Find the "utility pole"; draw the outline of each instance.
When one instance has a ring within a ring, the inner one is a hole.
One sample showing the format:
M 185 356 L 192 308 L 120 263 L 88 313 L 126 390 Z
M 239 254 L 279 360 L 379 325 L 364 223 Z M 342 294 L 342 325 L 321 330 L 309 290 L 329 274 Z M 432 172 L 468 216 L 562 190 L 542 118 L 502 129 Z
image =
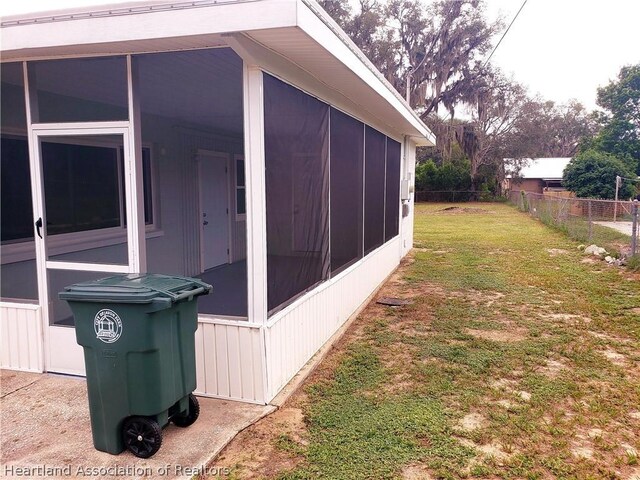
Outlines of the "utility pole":
M 411 80 L 414 69 L 411 67 L 409 67 L 406 77 L 406 101 L 409 106 L 411 106 L 410 100 L 411 88 Z
M 613 221 L 616 222 L 617 220 L 617 208 L 618 204 L 619 188 L 621 184 L 621 177 L 617 175 L 616 178 L 615 197 L 614 212 L 614 216 Z

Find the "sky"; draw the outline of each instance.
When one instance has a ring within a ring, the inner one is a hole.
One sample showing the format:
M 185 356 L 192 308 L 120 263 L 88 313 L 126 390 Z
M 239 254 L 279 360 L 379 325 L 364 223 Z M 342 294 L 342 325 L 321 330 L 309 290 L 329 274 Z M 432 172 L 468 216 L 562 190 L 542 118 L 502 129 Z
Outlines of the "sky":
M 491 60 L 507 73 L 512 73 L 516 80 L 528 86 L 531 94 L 539 93 L 543 98 L 562 103 L 574 97 L 589 109 L 595 108 L 597 89 L 615 79 L 622 66 L 640 63 L 640 0 L 528 0 L 522 11 Z M 522 4 L 522 0 L 487 0 L 487 14 L 496 18 L 501 12 L 508 24 Z
M 493 56 L 491 61 L 516 80 L 529 88 L 530 93 L 562 104 L 572 99 L 577 99 L 590 110 L 596 107 L 596 94 L 598 86 L 604 86 L 614 79 L 622 66 L 640 63 L 640 0 L 528 0 L 509 32 Z M 29 12 L 107 3 L 121 3 L 127 0 L 32 0 L 6 1 L 0 2 L 0 16 Z M 487 5 L 487 16 L 492 19 L 502 15 L 507 25 L 525 0 L 485 0 Z

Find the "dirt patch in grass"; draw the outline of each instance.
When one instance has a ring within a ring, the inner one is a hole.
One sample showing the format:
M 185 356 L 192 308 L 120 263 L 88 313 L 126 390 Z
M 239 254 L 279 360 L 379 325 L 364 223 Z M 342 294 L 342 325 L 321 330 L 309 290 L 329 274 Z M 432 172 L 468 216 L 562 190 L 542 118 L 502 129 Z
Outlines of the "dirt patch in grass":
M 567 368 L 566 362 L 552 359 L 548 359 L 544 366 L 538 368 L 537 371 L 551 378 L 557 377 L 561 372 Z
M 588 334 L 596 338 L 610 343 L 627 344 L 631 343 L 630 339 L 614 335 L 606 334 L 601 332 L 589 331 L 588 330 Z
M 517 329 L 503 330 L 489 330 L 469 329 L 465 329 L 465 332 L 477 338 L 498 342 L 519 342 L 525 339 L 527 334 L 527 329 L 518 328 Z
M 510 410 L 514 409 L 517 405 L 514 401 L 506 399 L 501 399 L 494 402 L 494 403 L 499 406 L 506 409 L 506 410 Z
M 491 381 L 490 384 L 491 388 L 498 390 L 507 390 L 512 391 L 517 386 L 518 382 L 515 380 L 505 378 L 501 378 L 496 380 Z
M 602 260 L 599 260 L 592 257 L 583 257 L 585 258 L 581 259 L 581 263 L 586 264 L 592 264 L 590 265 L 601 263 Z
M 546 251 L 553 257 L 555 256 L 568 254 L 569 252 L 568 250 L 556 248 L 551 248 L 553 249 L 547 249 Z
M 399 342 L 388 345 L 379 357 L 381 362 L 392 375 L 402 375 L 402 380 L 407 380 L 407 372 L 416 360 L 417 356 L 417 347 L 413 345 L 408 345 Z M 385 382 L 384 389 L 388 386 L 392 388 L 392 382 Z
M 574 442 L 571 447 L 571 453 L 578 459 L 592 459 L 594 453 L 593 448 L 583 442 Z
M 416 464 L 412 464 L 405 467 L 402 471 L 402 479 L 407 480 L 431 480 L 434 478 L 430 473 L 428 468 L 423 465 Z
M 566 323 L 571 325 L 588 324 L 592 321 L 589 317 L 581 315 L 570 314 L 562 313 L 553 313 L 551 314 L 541 314 L 540 316 L 544 319 L 549 320 L 555 322 L 561 322 Z
M 225 448 L 215 461 L 216 467 L 228 467 L 232 473 L 232 478 L 253 479 L 272 478 L 284 471 L 291 470 L 300 464 L 302 460 L 298 453 L 308 444 L 304 417 L 300 408 L 293 406 L 285 406 L 242 432 Z
M 447 294 L 452 297 L 463 297 L 467 298 L 475 305 L 483 305 L 487 307 L 491 307 L 494 303 L 499 302 L 505 297 L 504 293 L 493 291 L 482 291 L 471 289 L 464 292 L 454 292 L 453 296 L 451 292 Z
M 495 213 L 481 208 L 471 207 L 458 207 L 452 206 L 454 207 L 449 207 L 438 210 L 433 213 L 444 214 L 492 214 Z
M 389 329 L 394 332 L 397 332 L 410 337 L 424 337 L 432 334 L 432 330 L 428 323 L 429 322 L 422 322 L 418 325 L 414 324 L 416 323 L 399 321 L 397 322 L 391 322 L 389 325 Z
M 503 466 L 510 459 L 514 452 L 507 453 L 502 445 L 497 442 L 492 442 L 480 444 L 466 438 L 462 438 L 458 441 L 465 447 L 472 449 L 476 452 L 476 456 L 470 460 L 468 470 L 471 471 L 479 466 L 494 463 L 499 466 Z
M 610 348 L 609 349 L 597 351 L 602 355 L 608 360 L 615 365 L 622 367 L 627 366 L 627 358 L 625 355 L 621 354 Z
M 461 419 L 458 426 L 463 430 L 468 432 L 476 430 L 485 427 L 487 424 L 485 417 L 478 413 L 474 412 L 466 415 Z

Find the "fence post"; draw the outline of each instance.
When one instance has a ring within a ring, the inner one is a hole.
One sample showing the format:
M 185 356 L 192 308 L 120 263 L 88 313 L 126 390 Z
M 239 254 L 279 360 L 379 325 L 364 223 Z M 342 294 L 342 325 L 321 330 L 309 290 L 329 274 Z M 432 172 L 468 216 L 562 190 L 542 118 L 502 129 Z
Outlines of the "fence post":
M 631 256 L 635 255 L 637 251 L 638 231 L 638 202 L 634 201 L 632 205 L 632 225 L 631 248 Z
M 592 238 L 592 204 L 591 200 L 588 200 L 588 242 L 591 242 Z

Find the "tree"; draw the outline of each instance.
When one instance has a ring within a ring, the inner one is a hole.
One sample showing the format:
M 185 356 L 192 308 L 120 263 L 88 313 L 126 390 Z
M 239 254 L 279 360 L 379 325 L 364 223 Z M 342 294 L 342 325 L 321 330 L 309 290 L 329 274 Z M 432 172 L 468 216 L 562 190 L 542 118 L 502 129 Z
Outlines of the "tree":
M 519 136 L 518 141 L 531 144 L 527 147 L 531 153 L 530 157 L 571 157 L 575 155 L 584 139 L 592 137 L 598 131 L 598 126 L 594 117 L 577 100 L 571 100 L 567 103 L 558 105 L 551 101 L 545 101 L 537 97 L 528 102 L 523 106 L 525 110 L 521 116 L 516 129 Z
M 526 157 L 531 156 L 531 144 L 527 142 L 518 142 L 518 123 L 527 110 L 525 107 L 529 101 L 525 88 L 512 80 L 506 78 L 498 71 L 493 70 L 489 75 L 485 76 L 484 86 L 476 92 L 475 105 L 471 120 L 455 129 L 455 139 L 470 160 L 471 166 L 472 189 L 476 189 L 479 183 L 479 173 L 481 169 L 495 171 L 499 179 L 505 174 L 503 165 L 505 158 L 514 163 L 518 163 Z
M 386 13 L 399 25 L 400 53 L 401 59 L 396 77 L 396 88 L 401 92 L 405 89 L 407 73 L 411 72 L 411 102 L 424 119 L 438 112 L 440 106 L 444 106 L 452 118 L 455 107 L 472 99 L 476 80 L 484 74 L 485 57 L 492 46 L 491 39 L 502 27 L 500 22 L 488 23 L 484 14 L 484 2 L 480 0 L 443 0 L 437 1 L 424 8 L 419 0 L 391 0 Z
M 571 160 L 564 171 L 563 184 L 567 189 L 575 193 L 577 197 L 605 199 L 615 199 L 616 176 L 631 178 L 633 173 L 624 163 L 612 155 L 607 153 L 592 149 L 582 152 Z M 619 198 L 627 199 L 633 196 L 635 192 L 634 186 L 628 182 L 622 182 L 619 193 Z
M 611 82 L 605 87 L 598 89 L 597 104 L 608 112 L 599 114 L 599 119 L 603 126 L 602 131 L 593 141 L 587 144 L 587 148 L 593 148 L 610 153 L 621 159 L 633 169 L 635 173 L 640 174 L 640 64 L 632 66 L 625 66 L 620 71 L 617 80 Z
M 464 160 L 453 163 L 447 163 L 437 166 L 431 158 L 416 165 L 416 179 L 415 183 L 417 191 L 467 191 L 471 185 L 471 180 L 468 161 Z
M 346 31 L 348 31 L 346 27 L 350 22 L 352 14 L 352 10 L 348 1 L 340 0 L 320 0 L 319 3 L 326 12 Z
M 320 0 L 324 7 L 400 93 L 405 94 L 408 74 L 411 79 L 410 102 L 436 136 L 438 155 L 428 154 L 441 165 L 452 161 L 459 150 L 469 161 L 473 190 L 486 181 L 498 186 L 504 175 L 504 159 L 509 158 L 515 171 L 525 157 L 572 156 L 583 138 L 595 134 L 596 123 L 578 102 L 561 105 L 530 98 L 524 87 L 505 77 L 486 60 L 493 38 L 503 28 L 500 21 L 490 22 L 486 20 L 484 0 L 436 0 L 425 6 L 421 0 L 390 0 L 387 7 L 377 0 L 360 0 L 360 10 L 353 14 L 347 0 Z M 471 119 L 462 121 L 455 118 L 456 109 L 461 106 L 472 110 Z
M 348 2 L 339 0 L 321 0 L 320 3 L 395 88 L 405 96 L 407 75 L 411 72 L 411 103 L 425 120 L 436 112 L 443 105 L 452 116 L 456 105 L 472 100 L 476 78 L 483 76 L 485 56 L 491 47 L 491 39 L 501 28 L 501 22 L 487 23 L 484 14 L 484 2 L 480 0 L 439 0 L 425 7 L 420 0 L 392 0 L 386 6 L 375 0 L 360 0 L 360 11 L 352 15 Z

